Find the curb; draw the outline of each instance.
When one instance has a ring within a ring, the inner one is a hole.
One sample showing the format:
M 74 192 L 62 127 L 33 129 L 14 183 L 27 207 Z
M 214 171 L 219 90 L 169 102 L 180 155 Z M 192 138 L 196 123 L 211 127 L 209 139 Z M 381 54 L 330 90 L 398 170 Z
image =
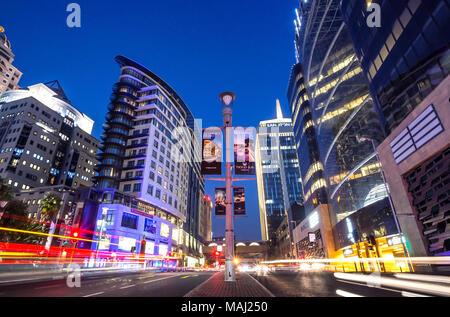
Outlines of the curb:
M 247 272 L 246 274 L 258 284 L 269 296 L 267 297 L 275 297 L 275 295 L 271 292 L 262 284 L 255 278 L 249 274 Z
M 205 284 L 208 282 L 218 274 L 222 274 L 222 272 L 216 272 L 218 273 L 214 274 L 208 279 L 193 289 L 183 296 L 184 297 L 194 297 L 194 298 L 196 297 L 191 295 L 196 291 L 196 290 L 200 288 Z

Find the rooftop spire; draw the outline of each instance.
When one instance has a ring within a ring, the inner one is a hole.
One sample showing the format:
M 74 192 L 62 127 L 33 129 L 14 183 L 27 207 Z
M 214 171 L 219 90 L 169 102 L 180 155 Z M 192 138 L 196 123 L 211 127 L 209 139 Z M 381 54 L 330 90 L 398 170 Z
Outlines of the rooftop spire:
M 280 102 L 278 98 L 276 101 L 277 109 L 277 119 L 282 119 L 284 118 L 283 115 Z

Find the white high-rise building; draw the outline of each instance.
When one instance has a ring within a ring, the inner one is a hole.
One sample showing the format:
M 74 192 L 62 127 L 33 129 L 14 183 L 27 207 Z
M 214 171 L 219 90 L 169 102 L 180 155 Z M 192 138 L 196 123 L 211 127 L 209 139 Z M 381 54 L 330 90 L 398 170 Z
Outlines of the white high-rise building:
M 0 93 L 9 90 L 13 90 L 19 88 L 18 84 L 21 78 L 22 74 L 19 70 L 12 65 L 15 55 L 12 53 L 10 41 L 7 39 L 4 28 L 0 25 Z

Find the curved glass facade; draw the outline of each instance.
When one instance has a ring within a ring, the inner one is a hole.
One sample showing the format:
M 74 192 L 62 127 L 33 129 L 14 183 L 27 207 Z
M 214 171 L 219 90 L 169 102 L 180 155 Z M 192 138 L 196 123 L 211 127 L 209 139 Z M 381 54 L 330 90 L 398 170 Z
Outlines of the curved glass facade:
M 306 164 L 301 167 L 305 185 L 305 200 L 311 199 L 309 206 L 318 204 L 320 200 L 325 201 L 317 191 L 327 188 L 328 202 L 333 209 L 332 222 L 335 224 L 367 205 L 369 193 L 383 184 L 379 166 L 371 143 L 360 139 L 365 138 L 380 142 L 385 138 L 377 109 L 370 95 L 367 81 L 362 70 L 340 10 L 340 0 L 316 0 L 307 2 L 300 1 L 301 6 L 296 41 L 298 59 L 302 67 L 296 65 L 291 80 L 290 99 L 296 135 L 300 135 L 298 142 L 300 161 Z M 317 145 L 314 144 L 314 133 L 317 139 Z M 307 190 L 311 191 L 310 197 Z
M 311 107 L 303 73 L 303 69 L 301 64 L 296 64 L 293 68 L 289 86 L 288 97 L 291 107 L 291 111 L 293 115 L 293 123 L 295 138 L 295 142 L 298 154 L 300 165 L 300 171 L 303 187 L 305 212 L 308 216 L 319 204 L 327 204 L 328 200 L 323 166 L 321 159 L 314 122 L 312 116 Z
M 369 14 L 365 0 L 342 0 L 342 12 L 352 38 L 365 75 L 369 81 L 372 95 L 376 96 L 378 105 L 383 113 L 385 121 L 385 128 L 388 135 L 418 105 L 449 74 L 450 66 L 450 35 L 448 31 L 450 26 L 450 2 L 446 0 L 380 0 L 374 1 L 381 6 L 381 22 L 382 28 L 369 28 L 366 22 Z

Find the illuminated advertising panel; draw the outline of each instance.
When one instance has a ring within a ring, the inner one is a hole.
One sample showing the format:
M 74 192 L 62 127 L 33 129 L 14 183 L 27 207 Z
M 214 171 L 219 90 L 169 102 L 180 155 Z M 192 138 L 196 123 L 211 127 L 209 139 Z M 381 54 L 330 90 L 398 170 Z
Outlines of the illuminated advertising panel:
M 159 255 L 164 256 L 166 256 L 168 253 L 168 245 L 162 244 L 160 244 L 159 247 Z
M 235 171 L 235 175 L 256 175 L 255 160 L 255 138 L 256 130 L 253 128 L 235 128 L 234 131 L 234 149 Z
M 246 214 L 245 197 L 245 191 L 244 187 L 235 187 L 234 189 L 233 187 L 234 195 L 234 214 L 237 215 L 244 215 Z
M 215 212 L 216 216 L 221 216 L 226 215 L 226 189 L 224 188 L 216 188 L 215 193 Z
M 161 230 L 160 234 L 162 237 L 169 238 L 170 234 L 170 228 L 167 224 L 163 223 L 161 223 Z
M 144 231 L 152 234 L 156 234 L 157 229 L 156 225 L 156 221 L 152 219 L 146 218 L 145 219 Z
M 202 160 L 202 175 L 221 175 L 222 156 L 223 140 L 223 136 L 221 128 L 208 128 L 203 131 L 203 137 Z
M 119 237 L 119 249 L 123 251 L 130 252 L 132 247 L 135 247 L 136 245 L 136 240 L 131 238 L 125 237 Z
M 153 255 L 154 253 L 155 243 L 151 241 L 147 241 L 145 249 L 145 253 L 148 254 L 149 254 Z

